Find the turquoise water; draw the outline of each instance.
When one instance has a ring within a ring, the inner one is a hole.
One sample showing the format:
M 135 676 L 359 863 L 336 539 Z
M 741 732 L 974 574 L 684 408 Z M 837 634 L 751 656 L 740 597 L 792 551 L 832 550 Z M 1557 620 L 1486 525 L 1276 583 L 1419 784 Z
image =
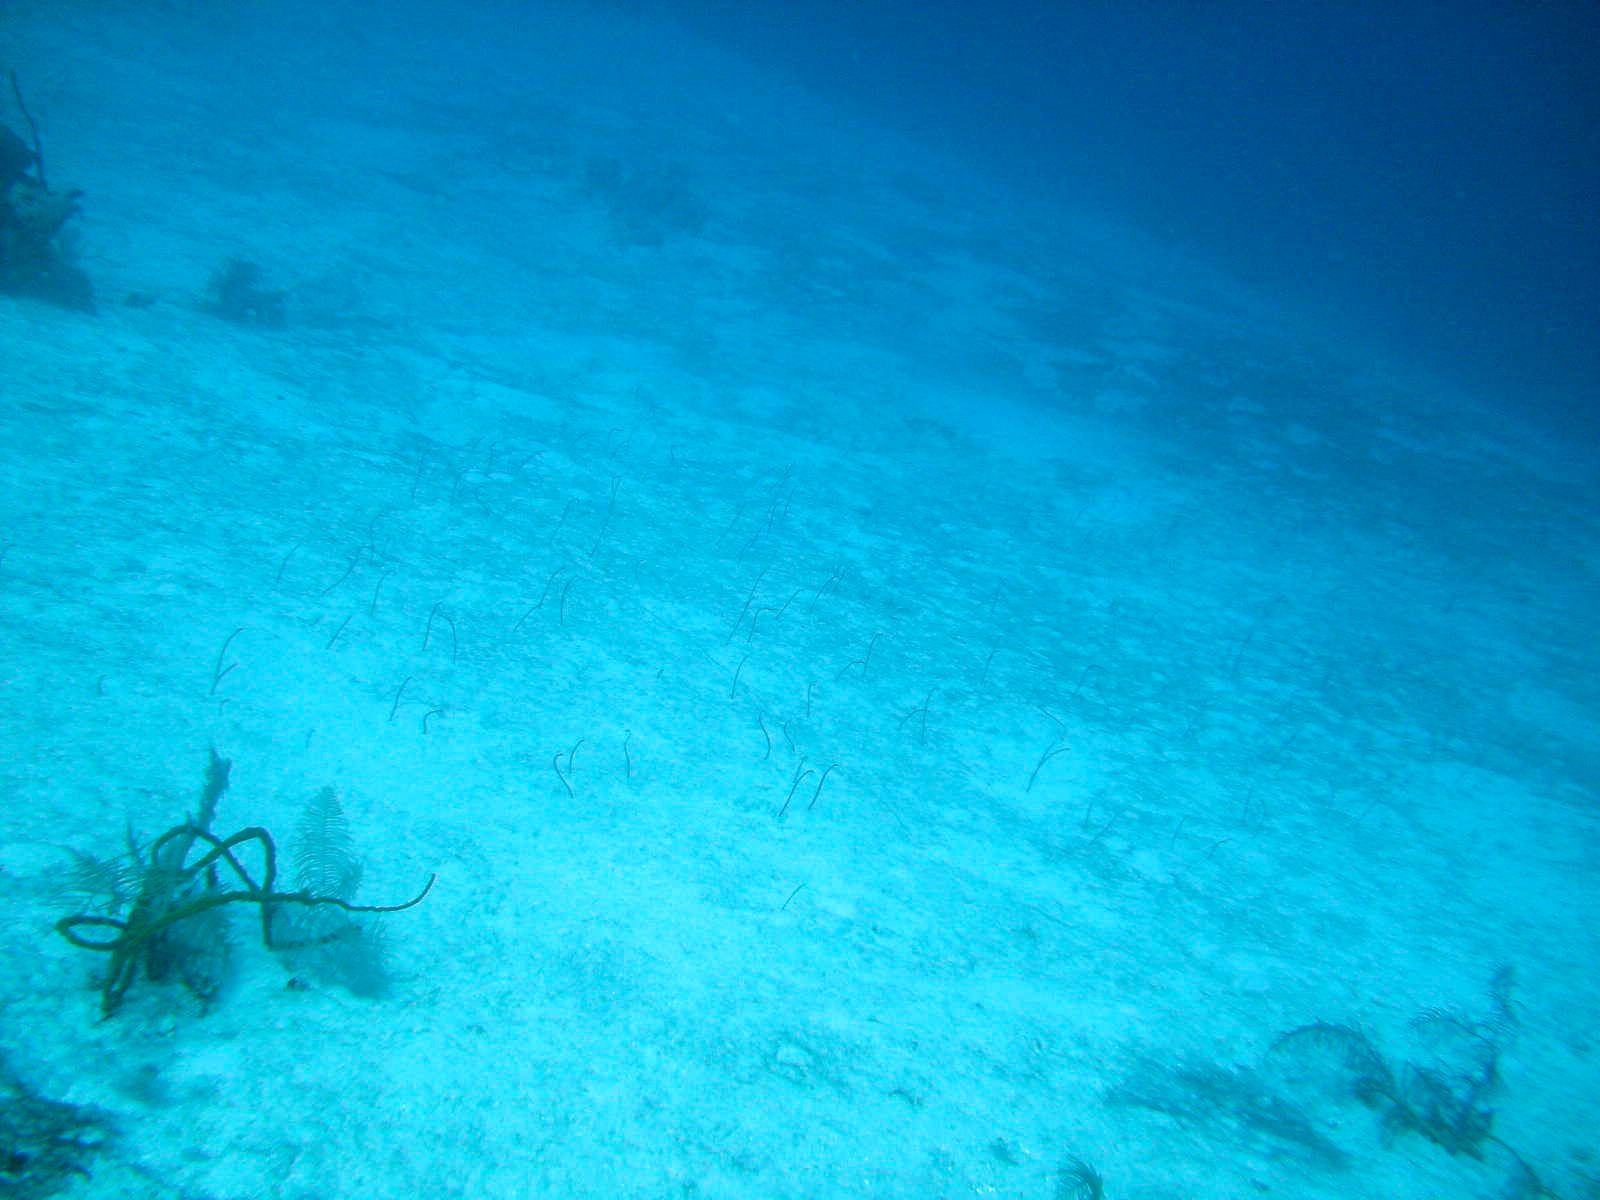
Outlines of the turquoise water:
M 933 103 L 912 123 L 915 75 L 884 105 L 815 71 L 816 47 L 757 38 L 728 18 L 558 6 L 460 12 L 103 3 L 18 5 L 0 26 L 0 63 L 18 79 L 0 121 L 43 156 L 50 195 L 84 192 L 49 252 L 93 285 L 93 312 L 19 285 L 0 310 L 0 1196 L 167 1197 L 1486 1197 L 1599 1194 L 1595 980 L 1600 719 L 1591 632 L 1600 592 L 1595 457 L 1569 395 L 1436 368 L 1441 345 L 1374 300 L 1364 319 L 1356 271 L 1321 305 L 1205 232 L 1164 228 L 1147 207 L 1008 175 Z

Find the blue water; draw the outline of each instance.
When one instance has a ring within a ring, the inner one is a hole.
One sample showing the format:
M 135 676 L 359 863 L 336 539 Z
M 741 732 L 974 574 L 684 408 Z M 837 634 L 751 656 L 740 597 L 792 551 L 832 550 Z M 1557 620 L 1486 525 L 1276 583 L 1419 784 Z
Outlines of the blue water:
M 1600 106 L 1600 8 L 1588 3 L 1464 3 L 1444 9 L 1363 1 L 1335 5 L 1110 3 L 748 5 L 722 0 L 671 0 L 699 29 L 962 157 L 1027 194 L 1079 194 L 1212 260 L 1338 328 L 1371 338 L 1446 378 L 1595 432 L 1600 379 Z
M 1593 8 L 1553 5 L 1406 12 L 1359 6 L 826 7 L 477 5 L 465 8 L 53 1 L 4 13 L 0 250 L 0 1197 L 435 1197 L 1581 1197 L 1597 1195 L 1600 696 L 1591 643 L 1600 590 L 1595 450 Z M 77 210 L 39 239 L 39 221 L 78 188 Z

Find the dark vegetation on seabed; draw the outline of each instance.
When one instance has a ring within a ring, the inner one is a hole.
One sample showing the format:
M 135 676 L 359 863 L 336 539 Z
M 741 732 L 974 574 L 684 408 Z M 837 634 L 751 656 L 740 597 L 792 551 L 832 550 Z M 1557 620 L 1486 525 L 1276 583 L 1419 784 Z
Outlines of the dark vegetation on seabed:
M 115 1131 L 109 1116 L 98 1110 L 51 1099 L 34 1090 L 16 1073 L 4 1055 L 0 1053 L 0 1198 L 7 1200 L 40 1200 L 66 1189 L 76 1178 L 89 1176 L 92 1160 L 111 1145 Z
M 390 905 L 363 905 L 352 902 L 362 871 L 350 848 L 347 826 L 336 793 L 326 788 L 311 800 L 301 820 L 294 855 L 297 890 L 279 891 L 277 846 L 269 831 L 252 825 L 224 838 L 210 831 L 217 807 L 228 787 L 232 763 L 212 750 L 198 813 L 143 846 L 130 829 L 124 854 L 105 857 L 74 851 L 70 887 L 89 901 L 89 909 L 58 920 L 55 929 L 75 947 L 109 955 L 110 963 L 99 982 L 103 1015 L 115 1014 L 140 973 L 154 982 L 176 979 L 205 1006 L 216 1000 L 225 984 L 231 949 L 229 910 L 240 903 L 257 907 L 263 946 L 293 955 L 311 973 L 367 995 L 382 992 L 381 947 L 353 917 L 402 911 L 418 905 L 433 886 L 433 878 L 410 900 Z
M 27 137 L 0 119 L 0 293 L 26 297 L 91 314 L 96 308 L 93 284 L 78 264 L 74 220 L 81 215 L 81 189 L 55 190 L 48 185 L 39 128 L 27 105 L 15 72 L 9 74 L 10 99 Z M 199 307 L 211 315 L 241 324 L 280 329 L 287 324 L 287 292 L 264 285 L 261 266 L 242 257 L 229 257 L 213 272 Z M 129 307 L 149 307 L 156 298 L 138 291 L 126 297 Z
M 29 134 L 28 140 L 0 121 L 0 292 L 29 296 L 81 311 L 94 311 L 93 289 L 87 276 L 73 261 L 75 247 L 68 224 L 80 212 L 80 190 L 54 191 L 48 186 L 38 129 L 27 108 L 15 72 L 9 76 L 11 96 Z
M 1500 1059 L 1519 1026 L 1512 1000 L 1514 970 L 1502 965 L 1490 980 L 1488 1014 L 1477 1018 L 1442 1009 L 1427 1009 L 1412 1019 L 1411 1030 L 1420 1053 L 1401 1062 L 1386 1055 L 1372 1035 L 1351 1024 L 1317 1021 L 1280 1033 L 1256 1068 L 1189 1062 L 1173 1064 L 1153 1058 L 1139 1063 L 1107 1096 L 1107 1103 L 1159 1112 L 1184 1124 L 1212 1126 L 1215 1135 L 1231 1134 L 1323 1170 L 1355 1170 L 1357 1159 L 1326 1130 L 1339 1128 L 1338 1108 L 1353 1103 L 1373 1113 L 1386 1146 L 1408 1135 L 1418 1135 L 1447 1154 L 1477 1160 L 1497 1179 L 1497 1200 L 1536 1200 L 1557 1196 L 1524 1157 L 1494 1133 L 1494 1100 L 1501 1091 Z
M 235 257 L 225 261 L 212 275 L 203 309 L 215 316 L 241 324 L 282 329 L 287 323 L 286 292 L 264 286 L 262 269 L 256 262 Z
M 110 966 L 97 978 L 103 1015 L 112 1016 L 140 975 L 154 982 L 175 980 L 205 1008 L 216 1002 L 226 981 L 232 948 L 228 914 L 241 903 L 256 906 L 263 944 L 294 972 L 285 985 L 293 991 L 324 983 L 371 997 L 384 991 L 383 943 L 366 917 L 408 909 L 420 903 L 433 886 L 433 876 L 415 897 L 395 905 L 354 904 L 362 873 L 336 791 L 326 787 L 308 801 L 297 824 L 289 858 L 296 890 L 279 891 L 276 843 L 265 829 L 251 826 L 225 838 L 210 832 L 217 808 L 228 789 L 232 763 L 212 750 L 197 813 L 144 846 L 130 828 L 124 853 L 102 856 L 73 849 L 54 884 L 57 893 L 73 897 L 87 909 L 59 921 L 54 928 L 73 945 L 109 956 Z M 69 1189 L 77 1179 L 89 1177 L 96 1158 L 109 1156 L 136 1174 L 149 1174 L 134 1157 L 118 1156 L 117 1126 L 108 1112 L 47 1097 L 24 1080 L 0 1045 L 0 1200 L 41 1200 Z M 159 1069 L 151 1066 L 130 1085 L 159 1097 Z

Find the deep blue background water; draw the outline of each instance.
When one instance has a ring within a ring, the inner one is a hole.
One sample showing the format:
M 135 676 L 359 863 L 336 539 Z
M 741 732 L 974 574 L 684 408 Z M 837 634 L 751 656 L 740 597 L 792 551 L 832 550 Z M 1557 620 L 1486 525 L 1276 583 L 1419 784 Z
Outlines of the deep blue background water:
M 785 5 L 729 0 L 656 0 L 665 10 L 719 41 L 937 144 L 1034 193 L 1072 193 L 1173 240 L 1300 309 L 1460 383 L 1486 400 L 1595 433 L 1600 426 L 1600 5 L 1592 2 L 1431 4 L 1007 0 L 858 0 Z

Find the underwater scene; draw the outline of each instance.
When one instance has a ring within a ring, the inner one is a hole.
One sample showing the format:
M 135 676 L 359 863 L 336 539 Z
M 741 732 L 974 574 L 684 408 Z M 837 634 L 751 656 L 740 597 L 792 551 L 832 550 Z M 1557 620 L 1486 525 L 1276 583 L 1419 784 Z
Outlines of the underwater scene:
M 1597 1200 L 1600 1196 L 1600 471 L 1597 10 L 1587 4 L 1423 6 L 822 4 L 16 0 L 0 16 L 0 1200 L 623 1197 L 1121 1200 Z

